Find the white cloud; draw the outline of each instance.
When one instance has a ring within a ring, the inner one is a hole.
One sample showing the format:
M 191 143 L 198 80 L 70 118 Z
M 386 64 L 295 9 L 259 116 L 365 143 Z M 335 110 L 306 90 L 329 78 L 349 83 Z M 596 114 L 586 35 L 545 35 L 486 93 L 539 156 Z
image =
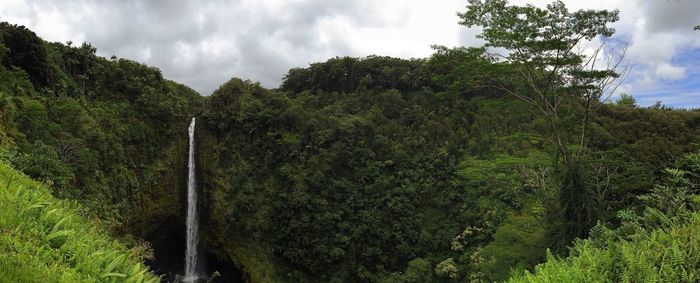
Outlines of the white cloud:
M 685 67 L 674 66 L 670 64 L 666 63 L 662 63 L 657 66 L 655 72 L 657 77 L 664 80 L 677 80 L 685 77 Z
M 0 4 L 0 19 L 27 26 L 49 41 L 91 42 L 101 55 L 132 58 L 160 68 L 166 77 L 187 84 L 206 96 L 232 76 L 256 80 L 268 87 L 276 87 L 288 69 L 338 56 L 365 56 L 373 54 L 403 57 L 425 57 L 431 54 L 430 44 L 478 46 L 484 42 L 474 37 L 479 29 L 459 26 L 456 13 L 465 10 L 467 0 L 409 0 L 403 1 L 381 0 L 237 0 L 213 0 L 205 3 L 185 0 L 122 1 L 72 0 L 61 1 L 41 0 L 2 0 Z M 632 94 L 664 80 L 679 80 L 692 71 L 677 57 L 682 53 L 700 47 L 700 32 L 691 30 L 693 25 L 700 24 L 700 0 L 591 0 L 587 1 L 565 0 L 570 10 L 585 9 L 620 9 L 621 20 L 614 24 L 618 32 L 614 35 L 630 43 L 628 59 L 635 65 L 626 84 Z M 512 0 L 516 4 L 532 3 L 541 8 L 551 0 Z
M 438 2 L 421 0 L 400 1 L 382 0 L 302 0 L 290 1 L 272 0 L 210 1 L 202 4 L 184 0 L 166 1 L 140 1 L 134 0 L 116 1 L 72 0 L 57 2 L 46 0 L 0 0 L 0 19 L 27 26 L 47 40 L 63 42 L 72 41 L 78 43 L 86 40 L 96 46 L 99 54 L 108 57 L 114 55 L 141 61 L 160 68 L 166 77 L 186 84 L 206 95 L 232 76 L 236 76 L 259 81 L 268 87 L 276 87 L 289 68 L 306 66 L 310 62 L 322 61 L 335 56 L 364 56 L 375 54 L 403 57 L 425 57 L 431 54 L 430 44 L 454 46 L 479 42 L 472 37 L 463 37 L 465 28 L 458 26 L 456 12 L 463 10 L 466 3 L 460 0 L 450 0 Z

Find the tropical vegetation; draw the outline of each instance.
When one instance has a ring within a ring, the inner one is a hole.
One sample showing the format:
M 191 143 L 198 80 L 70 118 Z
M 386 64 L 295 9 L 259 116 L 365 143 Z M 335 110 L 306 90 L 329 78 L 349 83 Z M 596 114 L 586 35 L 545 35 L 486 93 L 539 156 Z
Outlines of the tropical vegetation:
M 604 43 L 615 32 L 609 25 L 618 19 L 617 11 L 569 11 L 560 1 L 543 8 L 510 5 L 506 0 L 470 0 L 466 11 L 459 13 L 462 25 L 481 27 L 486 46 L 477 48 L 435 46 L 428 58 L 404 59 L 381 56 L 339 57 L 289 70 L 278 88 L 268 89 L 254 82 L 232 77 L 211 95 L 201 96 L 184 85 L 165 79 L 159 70 L 127 59 L 101 58 L 90 44 L 46 42 L 24 27 L 0 22 L 0 200 L 0 282 L 157 281 L 156 272 L 170 278 L 159 264 L 159 256 L 184 236 L 187 124 L 196 116 L 197 176 L 202 198 L 202 235 L 207 255 L 242 273 L 250 282 L 631 282 L 654 281 L 693 282 L 698 280 L 698 250 L 700 161 L 700 111 L 655 105 L 640 108 L 632 95 L 624 94 L 614 102 L 609 99 L 626 73 L 624 53 L 607 52 L 608 45 L 598 46 L 591 52 L 575 53 L 573 48 L 589 39 Z M 599 59 L 615 64 L 592 68 L 590 62 Z

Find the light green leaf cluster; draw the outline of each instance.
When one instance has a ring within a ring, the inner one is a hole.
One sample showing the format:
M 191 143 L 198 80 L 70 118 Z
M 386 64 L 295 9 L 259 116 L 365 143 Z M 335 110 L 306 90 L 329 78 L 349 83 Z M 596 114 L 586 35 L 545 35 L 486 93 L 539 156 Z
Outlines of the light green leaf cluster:
M 647 233 L 643 233 L 636 239 L 629 241 L 622 241 L 604 248 L 598 247 L 590 240 L 582 241 L 577 244 L 573 251 L 576 256 L 565 259 L 559 259 L 549 255 L 547 263 L 537 266 L 534 274 L 527 272 L 522 276 L 512 277 L 508 282 L 697 282 L 700 278 L 700 235 L 696 232 L 700 227 L 700 213 L 695 213 L 687 224 L 675 226 L 669 229 L 658 229 Z
M 0 282 L 159 282 L 160 278 L 153 275 L 143 263 L 137 251 L 128 249 L 110 237 L 90 220 L 81 215 L 81 210 L 75 202 L 63 201 L 52 197 L 45 185 L 35 182 L 3 163 L 0 163 L 0 225 Z

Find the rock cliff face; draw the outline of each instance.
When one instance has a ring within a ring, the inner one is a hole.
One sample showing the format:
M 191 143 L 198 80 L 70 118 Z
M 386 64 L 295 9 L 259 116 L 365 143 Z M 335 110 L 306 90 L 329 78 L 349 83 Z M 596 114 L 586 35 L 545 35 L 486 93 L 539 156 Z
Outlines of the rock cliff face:
M 201 191 L 202 215 L 200 226 L 202 230 L 200 235 L 209 254 L 210 261 L 215 260 L 225 265 L 229 263 L 235 267 L 245 281 L 250 282 L 278 282 L 276 273 L 277 268 L 270 260 L 270 255 L 265 242 L 260 240 L 259 235 L 254 235 L 250 233 L 243 227 L 246 223 L 244 214 L 237 209 L 246 200 L 240 194 L 235 185 L 236 176 L 228 175 L 225 168 L 229 168 L 230 154 L 234 154 L 236 148 L 231 141 L 225 141 L 208 127 L 201 125 L 196 133 L 198 149 L 197 157 L 198 161 L 199 181 Z
M 162 160 L 153 182 L 142 184 L 139 197 L 139 205 L 130 210 L 124 227 L 127 231 L 148 239 L 158 238 L 161 234 L 170 237 L 176 235 L 184 234 L 184 217 L 186 202 L 185 198 L 186 174 L 187 167 L 186 160 L 187 144 L 186 135 L 181 139 L 177 139 L 167 146 L 167 158 Z
M 187 156 L 188 146 L 186 132 L 174 139 L 164 149 L 165 154 L 153 178 L 154 182 L 143 182 L 138 199 L 140 204 L 129 209 L 121 233 L 128 234 L 148 241 L 154 250 L 154 259 L 147 262 L 168 280 L 173 280 L 175 274 L 183 273 L 184 267 L 186 199 L 187 169 Z M 201 212 L 200 235 L 204 242 L 206 272 L 210 274 L 215 271 L 219 272 L 219 278 L 213 282 L 241 282 L 244 277 L 240 271 L 245 269 L 243 256 L 235 253 L 237 239 L 227 236 L 227 220 L 218 216 L 217 210 L 226 209 L 226 204 L 209 205 L 213 194 L 220 194 L 230 189 L 226 184 L 216 182 L 223 179 L 216 169 L 218 164 L 212 162 L 211 152 L 213 136 L 202 127 L 198 127 L 196 134 L 196 164 L 199 190 L 203 193 L 199 208 Z

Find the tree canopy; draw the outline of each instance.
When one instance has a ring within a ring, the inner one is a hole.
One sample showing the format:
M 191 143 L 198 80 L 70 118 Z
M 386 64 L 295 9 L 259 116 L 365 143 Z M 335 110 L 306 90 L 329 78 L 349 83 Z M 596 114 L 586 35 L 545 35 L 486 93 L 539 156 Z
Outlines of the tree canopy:
M 486 40 L 486 47 L 504 48 L 508 54 L 499 54 L 496 59 L 501 59 L 517 68 L 512 75 L 520 78 L 514 82 L 522 82 L 522 87 L 513 86 L 513 81 L 496 76 L 492 85 L 526 102 L 540 111 L 549 120 L 558 146 L 565 164 L 569 164 L 571 159 L 565 134 L 561 127 L 559 111 L 562 103 L 570 97 L 579 97 L 586 98 L 588 104 L 597 102 L 610 86 L 611 80 L 619 76 L 613 66 L 597 67 L 599 49 L 593 50 L 593 55 L 588 55 L 584 52 L 582 44 L 600 37 L 610 37 L 615 31 L 607 25 L 619 19 L 619 11 L 595 10 L 584 10 L 569 12 L 562 1 L 556 1 L 547 5 L 545 10 L 529 4 L 524 6 L 510 6 L 507 0 L 470 0 L 466 12 L 458 14 L 462 20 L 460 24 L 470 27 L 475 26 L 482 27 L 482 33 L 476 36 Z

